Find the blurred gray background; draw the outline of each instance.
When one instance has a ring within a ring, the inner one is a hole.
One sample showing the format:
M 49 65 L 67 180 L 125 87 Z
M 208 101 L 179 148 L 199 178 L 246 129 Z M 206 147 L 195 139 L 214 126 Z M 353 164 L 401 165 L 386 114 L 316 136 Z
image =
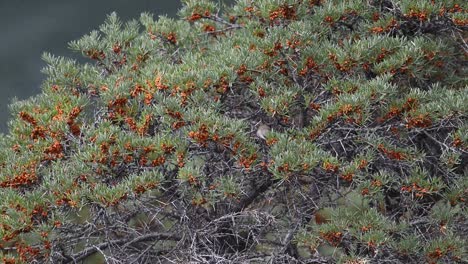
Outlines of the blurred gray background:
M 155 15 L 164 14 L 174 18 L 181 5 L 180 0 L 45 0 L 41 1 L 35 0 L 0 0 L 0 133 L 7 133 L 7 121 L 10 117 L 7 107 L 13 97 L 20 99 L 25 99 L 40 92 L 40 86 L 44 77 L 40 71 L 45 65 L 41 59 L 41 54 L 46 51 L 56 55 L 80 59 L 81 55 L 70 51 L 68 47 L 68 42 L 77 39 L 93 30 L 98 28 L 103 22 L 108 14 L 115 11 L 122 20 L 126 21 L 133 18 L 138 19 L 141 12 L 149 12 Z

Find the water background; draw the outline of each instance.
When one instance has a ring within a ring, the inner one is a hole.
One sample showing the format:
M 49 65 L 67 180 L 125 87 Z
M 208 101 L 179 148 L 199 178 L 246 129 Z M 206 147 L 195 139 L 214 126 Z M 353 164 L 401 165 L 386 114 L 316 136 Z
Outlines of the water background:
M 149 12 L 155 15 L 165 14 L 171 17 L 175 17 L 178 10 L 181 6 L 180 0 L 41 0 L 0 0 L 0 133 L 7 133 L 7 121 L 10 117 L 8 110 L 8 105 L 13 97 L 20 99 L 25 99 L 40 92 L 40 85 L 45 77 L 40 71 L 45 65 L 41 58 L 42 52 L 49 52 L 56 55 L 81 59 L 81 55 L 68 50 L 68 43 L 79 38 L 93 30 L 98 28 L 103 22 L 108 14 L 115 11 L 124 22 L 134 18 L 138 19 L 141 12 Z

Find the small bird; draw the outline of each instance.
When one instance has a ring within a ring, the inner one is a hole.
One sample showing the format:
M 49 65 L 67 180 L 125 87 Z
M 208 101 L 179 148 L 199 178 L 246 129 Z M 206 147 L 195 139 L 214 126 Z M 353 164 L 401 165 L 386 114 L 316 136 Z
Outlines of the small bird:
M 256 133 L 257 136 L 262 139 L 265 139 L 266 134 L 270 131 L 270 127 L 266 125 L 263 124 L 259 126 Z

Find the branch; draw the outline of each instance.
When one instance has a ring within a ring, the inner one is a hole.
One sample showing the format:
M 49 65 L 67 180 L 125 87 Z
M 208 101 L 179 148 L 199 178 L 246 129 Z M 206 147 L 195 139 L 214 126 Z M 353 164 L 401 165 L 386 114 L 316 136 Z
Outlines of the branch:
M 95 252 L 103 250 L 107 248 L 112 244 L 122 245 L 123 243 L 123 248 L 127 247 L 133 244 L 150 240 L 180 240 L 183 238 L 169 233 L 151 233 L 149 234 L 143 235 L 135 238 L 129 241 L 129 239 L 124 239 L 112 240 L 105 242 L 100 243 L 86 248 L 80 252 L 71 256 L 71 260 L 67 260 L 62 263 L 76 263 L 95 253 Z
M 271 175 L 266 176 L 268 177 L 266 181 L 260 186 L 252 192 L 246 197 L 242 199 L 239 203 L 238 207 L 234 209 L 234 212 L 239 212 L 243 210 L 249 206 L 255 199 L 270 188 L 274 183 L 278 181 L 279 180 L 275 180 L 271 179 Z
M 203 16 L 203 18 L 206 18 L 214 21 L 228 26 L 231 27 L 241 28 L 242 26 L 238 24 L 234 23 L 230 23 L 223 19 L 218 16 L 213 16 L 213 15 L 211 16 Z
M 423 133 L 429 138 L 433 141 L 440 145 L 441 146 L 446 148 L 444 149 L 448 149 L 453 151 L 457 153 L 461 153 L 459 152 L 466 154 L 467 152 L 462 149 L 457 149 L 449 146 L 443 142 L 440 141 L 434 137 L 426 131 L 422 130 Z

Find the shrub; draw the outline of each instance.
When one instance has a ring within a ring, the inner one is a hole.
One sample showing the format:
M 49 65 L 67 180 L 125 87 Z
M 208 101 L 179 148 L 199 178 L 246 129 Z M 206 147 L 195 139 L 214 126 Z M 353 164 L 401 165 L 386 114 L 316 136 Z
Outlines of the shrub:
M 314 0 L 240 0 L 233 6 L 222 9 L 215 2 L 186 0 L 177 20 L 143 13 L 138 21 L 123 23 L 112 13 L 99 29 L 69 45 L 91 60 L 83 66 L 70 59 L 44 54 L 46 79 L 40 95 L 11 104 L 12 119 L 8 135 L 0 135 L 0 217 L 1 257 L 4 263 L 130 263 L 268 263 L 381 263 L 466 262 L 467 200 L 468 105 L 467 70 L 467 7 L 465 1 L 385 0 L 362 1 Z

